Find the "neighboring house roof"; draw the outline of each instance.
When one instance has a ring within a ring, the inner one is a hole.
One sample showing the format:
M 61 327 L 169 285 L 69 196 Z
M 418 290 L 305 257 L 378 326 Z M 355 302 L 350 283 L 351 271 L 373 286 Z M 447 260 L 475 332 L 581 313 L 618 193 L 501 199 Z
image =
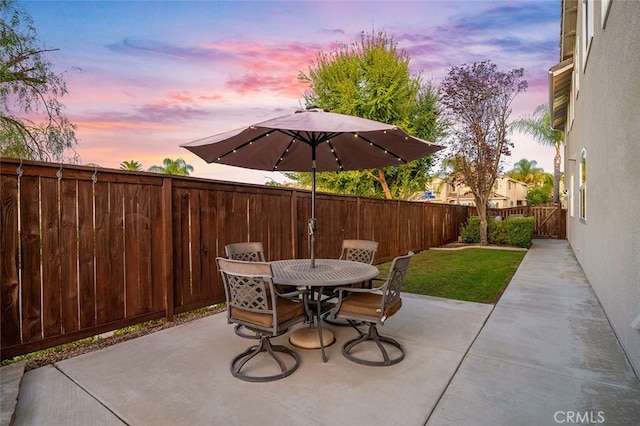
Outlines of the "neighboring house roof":
M 509 198 L 505 195 L 500 194 L 493 192 L 490 195 L 489 199 L 492 200 L 500 199 L 505 200 Z M 470 191 L 460 194 L 460 198 L 463 199 L 474 199 L 473 193 Z M 448 198 L 456 198 L 452 196 Z

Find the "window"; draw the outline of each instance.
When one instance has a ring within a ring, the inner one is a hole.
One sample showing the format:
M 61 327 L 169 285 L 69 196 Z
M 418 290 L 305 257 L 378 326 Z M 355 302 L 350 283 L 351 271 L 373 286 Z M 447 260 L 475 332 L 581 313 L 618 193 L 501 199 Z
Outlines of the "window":
M 574 63 L 572 79 L 572 83 L 573 91 L 575 99 L 578 99 L 580 86 L 580 80 L 579 78 L 582 67 L 581 58 L 580 47 L 579 49 L 581 39 L 579 35 L 576 38 L 577 41 L 574 50 Z
M 575 177 L 573 171 L 570 176 L 569 195 L 569 213 L 571 217 L 575 216 L 574 202 L 575 186 L 574 188 L 575 182 Z
M 594 0 L 582 0 L 582 18 L 583 50 L 583 71 L 586 67 L 589 51 L 594 32 Z
M 601 3 L 601 26 L 604 30 L 612 0 L 602 0 Z
M 580 155 L 579 170 L 579 192 L 578 196 L 579 206 L 579 218 L 584 221 L 586 221 L 587 198 L 587 160 L 586 149 L 583 148 Z

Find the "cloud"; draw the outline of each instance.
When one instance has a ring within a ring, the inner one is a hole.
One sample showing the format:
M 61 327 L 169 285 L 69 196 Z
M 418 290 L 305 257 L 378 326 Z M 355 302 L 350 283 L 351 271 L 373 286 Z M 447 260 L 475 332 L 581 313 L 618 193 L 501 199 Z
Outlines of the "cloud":
M 288 41 L 283 43 L 278 41 L 262 42 L 239 40 L 222 40 L 206 41 L 198 45 L 178 46 L 160 41 L 132 39 L 123 39 L 120 43 L 109 46 L 111 50 L 127 55 L 152 55 L 179 62 L 189 60 L 191 64 L 195 62 L 199 65 L 209 67 L 219 73 L 224 69 L 226 76 L 223 85 L 226 89 L 244 95 L 256 92 L 274 92 L 289 96 L 301 97 L 305 87 L 297 81 L 298 72 L 306 70 L 318 52 L 332 50 L 338 46 L 334 41 L 328 43 Z M 173 99 L 185 101 L 188 95 L 173 93 Z
M 341 35 L 345 35 L 347 34 L 345 30 L 344 29 L 334 28 L 328 29 L 330 28 L 324 28 L 320 30 L 321 35 L 322 34 L 328 34 L 332 35 L 336 34 Z
M 535 79 L 542 78 L 546 79 L 546 72 L 551 65 L 557 61 L 558 41 L 554 31 L 558 24 L 558 5 L 554 2 L 537 2 L 531 3 L 519 2 L 515 5 L 497 6 L 493 3 L 477 2 L 474 6 L 448 16 L 445 22 L 419 27 L 406 28 L 394 36 L 399 46 L 405 49 L 410 56 L 412 70 L 440 80 L 450 67 L 489 59 L 502 69 L 525 68 Z
M 133 107 L 130 111 L 118 111 L 106 109 L 93 112 L 85 112 L 71 117 L 73 122 L 79 126 L 101 129 L 117 129 L 146 130 L 152 129 L 159 130 L 174 129 L 190 121 L 206 118 L 210 116 L 210 112 L 203 108 L 197 108 L 176 104 L 168 100 L 161 100 Z
M 260 91 L 267 90 L 287 96 L 296 97 L 301 98 L 307 85 L 289 77 L 273 75 L 267 75 L 259 73 L 246 74 L 238 78 L 227 80 L 226 87 L 241 94 L 245 94 Z

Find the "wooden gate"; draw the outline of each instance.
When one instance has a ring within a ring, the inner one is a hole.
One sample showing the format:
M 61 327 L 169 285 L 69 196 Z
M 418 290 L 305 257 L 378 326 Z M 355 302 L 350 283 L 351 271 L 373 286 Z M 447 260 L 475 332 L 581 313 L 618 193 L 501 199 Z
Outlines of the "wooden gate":
M 535 217 L 536 223 L 536 227 L 534 232 L 534 236 L 540 238 L 557 238 L 559 234 L 558 229 L 558 217 L 560 214 L 560 209 L 559 205 L 546 205 L 542 206 L 531 206 L 531 215 Z
M 566 239 L 566 210 L 562 209 L 560 204 L 545 204 L 547 205 L 524 206 L 510 208 L 494 209 L 487 209 L 487 216 L 501 216 L 505 218 L 512 215 L 531 216 L 535 217 L 536 225 L 534 232 L 534 238 L 547 238 Z

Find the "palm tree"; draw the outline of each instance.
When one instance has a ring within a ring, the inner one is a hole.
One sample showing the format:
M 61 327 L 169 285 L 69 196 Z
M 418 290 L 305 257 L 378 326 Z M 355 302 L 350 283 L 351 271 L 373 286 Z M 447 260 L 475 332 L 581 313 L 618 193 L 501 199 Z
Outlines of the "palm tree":
M 120 163 L 120 170 L 138 171 L 142 171 L 143 167 L 141 163 L 137 161 L 133 160 L 129 161 L 124 161 Z
M 513 169 L 506 172 L 506 175 L 514 179 L 530 184 L 539 186 L 543 184 L 544 180 L 544 169 L 537 167 L 537 160 L 532 160 L 522 159 L 514 164 Z
M 540 144 L 554 147 L 556 152 L 554 159 L 554 180 L 553 199 L 555 203 L 559 202 L 560 165 L 561 163 L 560 148 L 564 141 L 564 133 L 560 131 L 551 130 L 551 124 L 550 115 L 546 104 L 537 106 L 532 115 L 524 117 L 511 123 L 512 128 L 532 135 Z
M 169 158 L 165 158 L 163 161 L 164 166 L 159 166 L 155 165 L 150 167 L 147 171 L 154 172 L 175 175 L 188 176 L 195 169 L 191 165 L 186 163 L 182 158 L 173 159 Z

